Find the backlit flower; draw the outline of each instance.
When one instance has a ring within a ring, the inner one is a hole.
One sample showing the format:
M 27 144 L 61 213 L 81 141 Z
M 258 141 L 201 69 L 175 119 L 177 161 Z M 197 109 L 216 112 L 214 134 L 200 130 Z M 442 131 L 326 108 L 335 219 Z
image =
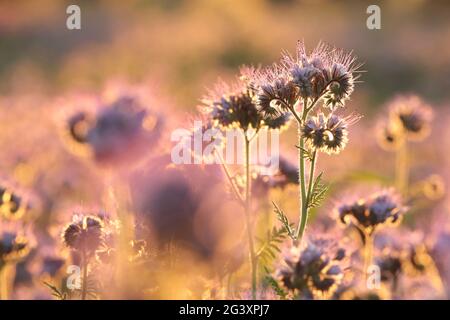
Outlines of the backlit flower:
M 104 229 L 104 225 L 101 219 L 95 216 L 82 216 L 80 217 L 75 217 L 73 222 L 69 223 L 63 230 L 62 236 L 64 244 L 71 249 L 91 255 L 103 245 L 105 237 Z
M 32 240 L 28 231 L 20 224 L 14 224 L 7 222 L 0 222 L 0 270 L 7 262 L 16 262 L 22 259 L 27 256 L 30 250 Z
M 249 130 L 250 128 L 259 130 L 260 128 L 267 127 L 270 129 L 277 129 L 286 125 L 290 117 L 286 114 L 272 114 L 269 116 L 259 111 L 255 99 L 255 94 L 258 84 L 254 82 L 253 76 L 257 71 L 251 68 L 242 68 L 241 75 L 235 82 L 230 85 L 222 81 L 217 84 L 214 89 L 209 91 L 208 95 L 202 99 L 203 105 L 203 112 L 207 114 L 213 122 L 223 128 L 237 127 L 245 131 Z
M 319 114 L 308 119 L 302 128 L 302 133 L 309 143 L 310 147 L 329 154 L 338 154 L 343 150 L 348 142 L 348 126 L 356 121 L 356 118 L 350 117 L 343 118 L 334 114 L 326 115 L 320 112 Z
M 392 224 L 399 222 L 406 209 L 402 204 L 400 198 L 390 190 L 386 190 L 372 194 L 365 199 L 361 199 L 355 202 L 341 205 L 337 210 L 341 222 L 345 224 L 352 224 L 359 228 L 362 231 L 370 235 L 380 226 Z
M 328 297 L 335 291 L 342 280 L 344 271 L 343 261 L 346 255 L 344 249 L 338 247 L 336 243 L 332 240 L 321 238 L 318 238 L 307 241 L 303 246 L 292 246 L 287 248 L 283 253 L 282 261 L 275 271 L 275 278 L 287 289 L 297 297 L 310 299 Z
M 425 103 L 422 99 L 417 96 L 411 95 L 409 96 L 400 96 L 393 99 L 389 104 L 389 119 L 391 124 L 402 130 L 408 139 L 413 140 L 422 140 L 428 136 L 430 132 L 433 115 L 431 107 Z

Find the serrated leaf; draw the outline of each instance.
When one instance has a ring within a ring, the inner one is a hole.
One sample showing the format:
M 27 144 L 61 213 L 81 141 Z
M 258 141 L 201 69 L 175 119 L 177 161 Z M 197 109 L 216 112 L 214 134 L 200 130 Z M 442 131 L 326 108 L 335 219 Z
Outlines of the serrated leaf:
M 279 245 L 285 240 L 288 235 L 286 228 L 283 226 L 279 228 L 275 227 L 270 231 L 268 232 L 267 237 L 256 254 L 257 258 L 262 260 L 264 262 L 269 262 L 270 260 L 275 258 L 277 253 L 281 251 Z
M 312 190 L 309 201 L 308 202 L 308 208 L 311 208 L 318 207 L 325 198 L 325 195 L 328 189 L 328 186 L 322 183 L 322 178 L 323 172 L 321 172 L 316 178 L 313 184 Z
M 274 291 L 282 300 L 286 299 L 287 294 L 285 291 L 271 275 L 267 275 L 265 279 Z
M 295 146 L 302 151 L 302 156 L 308 160 L 308 161 L 312 161 L 313 157 L 313 153 L 312 150 L 309 150 L 300 146 Z
M 43 284 L 48 287 L 51 291 L 51 295 L 60 300 L 64 300 L 66 299 L 66 295 L 62 292 L 55 286 L 45 281 L 44 280 Z
M 277 203 L 273 202 L 272 203 L 274 206 L 274 210 L 277 216 L 277 218 L 282 224 L 282 225 L 286 231 L 289 236 L 290 237 L 295 240 L 295 232 L 292 227 L 292 224 L 290 223 L 288 218 L 283 212 L 276 204 Z

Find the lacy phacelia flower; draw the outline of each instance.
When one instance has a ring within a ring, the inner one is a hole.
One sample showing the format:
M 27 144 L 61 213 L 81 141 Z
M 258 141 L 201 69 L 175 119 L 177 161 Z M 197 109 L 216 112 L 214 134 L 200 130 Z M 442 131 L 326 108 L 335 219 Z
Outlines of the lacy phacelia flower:
M 423 193 L 428 199 L 432 200 L 436 200 L 441 198 L 445 195 L 446 191 L 445 181 L 444 180 L 441 176 L 434 174 L 426 178 L 423 182 Z
M 400 221 L 405 209 L 402 205 L 399 197 L 390 191 L 382 191 L 372 195 L 366 199 L 361 199 L 353 203 L 341 205 L 337 210 L 341 223 L 348 224 L 352 223 L 362 231 L 369 235 L 373 233 L 378 226 L 389 224 L 393 224 Z
M 22 230 L 20 230 L 19 225 L 12 224 L 4 222 L 0 224 L 0 268 L 6 263 L 11 262 L 15 262 L 27 256 L 30 250 L 30 237 Z
M 433 117 L 432 108 L 416 96 L 399 96 L 389 103 L 389 118 L 391 125 L 402 131 L 409 140 L 422 140 L 429 135 L 431 126 L 431 121 Z
M 68 132 L 71 138 L 77 143 L 83 144 L 88 142 L 88 137 L 87 137 L 89 130 L 93 125 L 92 120 L 86 112 L 81 112 L 81 111 L 71 116 L 67 120 L 67 126 Z
M 64 229 L 62 235 L 63 241 L 66 246 L 74 250 L 86 253 L 86 254 L 91 255 L 103 245 L 104 241 L 104 226 L 102 220 L 94 216 L 85 216 L 83 217 L 76 217 L 73 222 L 67 225 Z
M 390 281 L 394 283 L 398 280 L 399 275 L 401 274 L 403 265 L 402 260 L 401 254 L 394 250 L 385 250 L 382 255 L 378 256 L 375 262 L 380 269 L 380 275 L 382 281 Z
M 87 138 L 93 148 L 95 157 L 99 162 L 105 162 L 109 163 L 123 160 L 125 155 L 128 160 L 141 158 L 155 142 L 159 138 L 160 132 L 161 119 L 154 114 L 149 114 L 148 110 L 144 109 L 134 97 L 123 96 L 104 109 L 97 115 L 95 125 L 88 131 Z
M 353 91 L 355 82 L 359 77 L 357 74 L 361 65 L 356 63 L 356 59 L 353 55 L 321 43 L 309 54 L 307 52 L 303 42 L 298 42 L 297 49 L 297 54 L 295 58 L 288 54 L 285 54 L 282 61 L 284 67 L 290 75 L 292 81 L 299 89 L 301 98 L 314 100 L 323 97 L 325 105 L 333 109 L 339 106 L 343 106 Z
M 253 80 L 256 70 L 251 68 L 242 68 L 241 75 L 237 81 L 231 85 L 229 85 L 223 82 L 219 82 L 214 89 L 210 91 L 207 97 L 203 98 L 203 111 L 210 116 L 211 120 L 223 128 L 237 127 L 245 131 L 249 130 L 250 128 L 257 129 L 264 127 L 271 129 L 277 129 L 286 125 L 289 120 L 289 114 L 282 114 L 265 116 L 259 111 L 255 102 L 255 95 L 256 85 Z
M 402 133 L 394 126 L 388 123 L 380 123 L 377 128 L 377 140 L 379 145 L 384 149 L 388 151 L 395 150 L 402 144 Z
M 267 171 L 262 171 L 259 167 L 255 168 L 252 174 L 252 194 L 261 197 L 266 196 L 268 192 L 272 189 L 282 189 L 286 187 L 290 184 L 298 184 L 298 168 L 287 160 L 286 158 L 280 156 L 278 170 L 270 174 L 267 173 Z M 244 181 L 242 181 L 241 186 L 243 188 Z
M 133 164 L 142 160 L 161 135 L 161 128 L 163 124 L 163 120 L 161 116 L 151 111 L 142 97 L 132 91 L 118 96 L 114 100 L 102 101 L 93 97 L 82 99 L 80 96 L 80 103 L 84 110 L 77 109 L 75 113 L 65 116 L 64 138 L 71 150 L 80 155 L 91 157 L 98 163 L 104 165 Z
M 415 276 L 422 275 L 431 270 L 434 263 L 430 255 L 425 239 L 425 235 L 421 232 L 412 232 L 400 229 L 396 229 L 389 232 L 384 232 L 378 236 L 376 244 L 380 252 L 378 262 L 383 275 L 383 269 L 391 276 L 390 279 L 400 271 L 406 275 L 411 276 Z
M 317 114 L 319 115 L 309 118 L 302 127 L 302 133 L 307 140 L 311 148 L 330 154 L 338 154 L 343 150 L 348 142 L 348 126 L 356 121 L 356 118 L 348 117 L 342 118 L 334 114 L 326 115 L 322 113 Z
M 284 252 L 281 265 L 277 268 L 274 276 L 281 284 L 298 298 L 305 298 L 310 299 L 328 297 L 335 291 L 342 280 L 344 271 L 343 262 L 346 255 L 345 250 L 337 247 L 333 241 L 324 239 L 309 240 L 303 248 L 294 245 Z
M 255 94 L 255 100 L 259 110 L 263 115 L 269 119 L 276 119 L 282 115 L 287 115 L 289 110 L 296 102 L 299 98 L 299 90 L 290 79 L 289 75 L 286 70 L 275 64 L 274 65 L 263 70 L 259 70 L 252 73 L 252 84 Z
M 24 215 L 28 208 L 28 204 L 26 200 L 15 192 L 10 190 L 8 187 L 0 186 L 0 215 L 7 219 L 14 220 L 20 219 Z

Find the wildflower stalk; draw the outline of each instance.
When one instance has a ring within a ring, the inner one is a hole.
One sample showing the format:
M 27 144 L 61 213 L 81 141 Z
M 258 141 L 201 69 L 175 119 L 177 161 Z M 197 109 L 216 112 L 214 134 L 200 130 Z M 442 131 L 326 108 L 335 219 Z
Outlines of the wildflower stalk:
M 367 283 L 368 277 L 369 276 L 368 271 L 369 268 L 372 263 L 373 257 L 373 236 L 369 234 L 366 232 L 364 232 L 364 270 L 363 270 L 366 283 Z
M 88 264 L 88 260 L 87 255 L 85 250 L 83 250 L 82 255 L 82 287 L 81 300 L 86 300 L 87 292 L 87 280 Z
M 293 107 L 291 110 L 297 120 L 298 124 L 299 153 L 298 155 L 299 159 L 299 177 L 300 199 L 300 211 L 299 224 L 296 233 L 296 239 L 301 242 L 306 227 L 308 215 L 308 197 L 306 185 L 305 166 L 305 138 L 302 133 L 302 124 L 306 121 L 309 111 L 313 108 L 314 104 L 313 102 L 309 108 L 308 107 L 307 99 L 304 99 L 303 106 L 303 112 L 300 120 Z M 312 181 L 310 178 L 310 186 L 308 186 L 308 191 L 312 186 Z
M 408 146 L 406 141 L 404 139 L 400 145 L 396 153 L 396 186 L 399 191 L 403 196 L 407 195 L 408 189 L 409 162 L 408 151 Z
M 228 180 L 230 184 L 232 190 L 236 198 L 239 202 L 240 204 L 245 206 L 245 202 L 242 198 L 241 194 L 238 189 L 226 164 L 222 156 L 219 151 L 215 148 L 214 151 L 215 154 L 218 158 Z
M 310 171 L 308 187 L 307 200 L 308 204 L 311 202 L 312 192 L 314 182 L 313 181 L 314 179 L 315 169 L 317 158 L 318 156 L 316 148 L 313 152 L 313 153 L 310 166 Z
M 0 300 L 8 300 L 8 275 L 7 268 L 6 264 L 2 264 L 4 265 L 0 265 Z
M 257 279 L 256 275 L 257 269 L 257 260 L 254 247 L 253 236 L 251 228 L 251 220 L 250 216 L 251 206 L 251 187 L 250 164 L 250 144 L 251 140 L 248 138 L 246 133 L 244 134 L 245 140 L 245 173 L 246 177 L 245 198 L 245 212 L 246 226 L 248 238 L 250 255 L 251 269 L 252 296 L 252 299 L 256 299 L 256 295 Z

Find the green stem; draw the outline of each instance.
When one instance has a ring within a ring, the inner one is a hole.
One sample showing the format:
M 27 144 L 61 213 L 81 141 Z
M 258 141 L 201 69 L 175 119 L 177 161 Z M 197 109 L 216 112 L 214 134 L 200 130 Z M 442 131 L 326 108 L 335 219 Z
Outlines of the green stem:
M 240 193 L 237 186 L 236 185 L 226 164 L 223 158 L 216 148 L 215 150 L 214 150 L 219 159 L 220 163 L 227 178 L 231 186 L 233 192 L 235 196 L 239 203 L 245 207 L 245 202 Z
M 305 207 L 306 205 L 305 214 L 301 216 L 303 217 L 302 218 L 300 226 L 300 234 L 303 235 L 307 223 L 308 217 L 309 204 L 311 201 L 312 192 L 314 181 L 314 176 L 315 168 L 317 157 L 317 150 L 314 150 L 313 153 L 312 160 L 311 158 L 310 170 L 308 186 L 308 190 L 306 198 L 306 202 Z
M 305 145 L 305 139 L 302 134 L 301 130 L 302 126 L 308 115 L 307 101 L 305 98 L 304 103 L 303 112 L 301 122 L 298 122 L 299 153 L 298 155 L 299 161 L 299 173 L 300 203 L 300 212 L 299 223 L 296 234 L 296 239 L 301 242 L 304 232 L 306 226 L 307 216 L 307 210 L 308 208 L 307 203 L 307 199 L 305 171 L 305 157 L 304 153 Z
M 256 299 L 257 277 L 256 279 L 257 265 L 256 256 L 254 247 L 251 222 L 250 214 L 251 208 L 251 187 L 250 164 L 250 141 L 244 132 L 245 140 L 245 160 L 246 162 L 245 167 L 246 177 L 245 200 L 245 210 L 246 226 L 248 238 L 250 255 L 251 271 L 252 295 L 252 299 Z
M 312 192 L 314 181 L 315 168 L 317 159 L 317 151 L 318 150 L 314 149 L 312 159 L 311 158 L 310 171 L 308 187 L 307 199 L 308 203 L 311 201 Z

